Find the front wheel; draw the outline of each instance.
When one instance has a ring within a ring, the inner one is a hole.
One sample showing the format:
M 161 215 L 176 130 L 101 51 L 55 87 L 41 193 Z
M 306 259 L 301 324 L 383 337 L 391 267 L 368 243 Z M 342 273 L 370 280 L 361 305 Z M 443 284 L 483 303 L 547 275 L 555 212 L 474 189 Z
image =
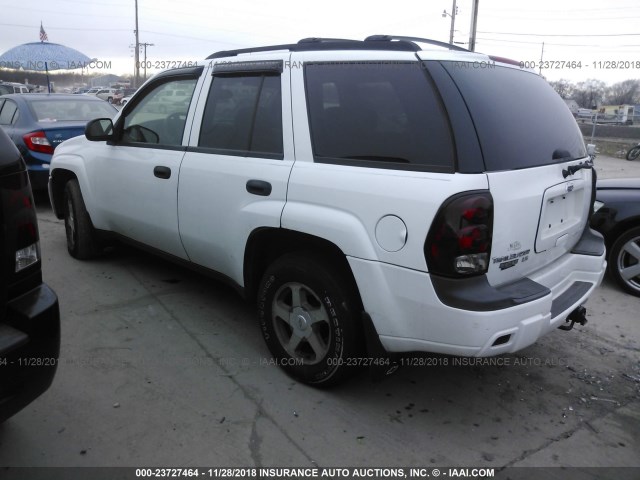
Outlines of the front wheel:
M 296 253 L 283 256 L 269 266 L 262 280 L 258 295 L 258 313 L 262 334 L 275 360 L 289 375 L 302 382 L 317 386 L 330 386 L 343 380 L 358 370 L 358 356 L 362 350 L 362 338 L 360 324 L 361 307 L 358 294 L 347 272 L 328 261 L 310 254 Z
M 611 249 L 609 260 L 609 268 L 612 276 L 625 291 L 636 296 L 640 296 L 640 227 L 635 227 L 622 234 L 614 243 Z
M 64 193 L 64 218 L 67 243 L 67 247 L 69 254 L 75 258 L 84 260 L 94 257 L 100 253 L 100 248 L 96 233 L 86 208 L 78 182 L 76 179 L 66 182 Z
M 640 156 L 640 145 L 637 146 L 632 148 L 628 151 L 626 158 L 627 160 L 632 161 L 636 159 Z

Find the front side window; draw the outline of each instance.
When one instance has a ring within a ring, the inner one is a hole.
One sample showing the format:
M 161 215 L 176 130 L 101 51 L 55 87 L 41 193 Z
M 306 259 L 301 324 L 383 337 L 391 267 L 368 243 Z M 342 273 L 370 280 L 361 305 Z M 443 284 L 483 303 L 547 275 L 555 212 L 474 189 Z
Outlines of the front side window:
M 448 120 L 438 94 L 426 73 L 417 62 L 405 63 L 314 63 L 305 65 L 305 78 L 314 158 L 317 162 L 350 164 L 363 166 L 397 168 L 450 172 L 454 170 L 454 149 Z
M 193 79 L 182 79 L 169 81 L 158 85 L 146 94 L 134 108 L 125 115 L 123 126 L 122 143 L 148 143 L 169 146 L 181 146 L 187 115 L 197 80 Z
M 222 75 L 214 77 L 204 113 L 198 146 L 202 148 L 218 150 L 221 154 L 243 156 L 252 156 L 274 158 L 282 158 L 283 152 L 282 127 L 282 108 L 280 75 L 256 74 L 247 75 Z

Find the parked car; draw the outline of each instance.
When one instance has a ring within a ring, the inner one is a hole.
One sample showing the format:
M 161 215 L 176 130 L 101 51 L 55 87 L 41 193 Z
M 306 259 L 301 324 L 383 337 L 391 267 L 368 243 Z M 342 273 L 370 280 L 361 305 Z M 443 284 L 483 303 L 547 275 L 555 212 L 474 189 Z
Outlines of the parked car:
M 608 253 L 608 270 L 611 277 L 627 292 L 636 296 L 640 296 L 640 178 L 627 178 L 623 179 L 606 179 L 598 180 L 597 185 L 596 201 L 591 223 L 592 228 L 602 233 L 606 242 Z
M 118 91 L 121 92 L 114 98 L 114 102 L 117 106 L 118 105 L 124 106 L 130 100 L 131 96 L 135 93 L 137 89 L 133 88 L 124 88 Z
M 125 96 L 123 90 L 119 89 L 117 89 L 114 94 L 110 103 L 114 104 L 115 105 L 119 105 L 122 99 Z
M 15 93 L 28 93 L 29 91 L 28 87 L 25 85 L 13 82 L 0 82 L 0 95 L 3 95 Z
M 98 92 L 99 91 L 103 89 L 105 87 L 91 87 L 84 93 L 87 95 L 91 95 L 95 96 Z
M 96 97 L 106 101 L 109 103 L 113 103 L 114 101 L 114 97 L 116 96 L 117 90 L 112 88 L 105 88 L 97 91 L 95 94 Z
M 26 166 L 18 150 L 5 132 L 0 129 L 0 255 L 2 259 L 0 281 L 0 423 L 19 411 L 47 390 L 51 384 L 56 370 L 60 343 L 60 325 L 58 301 L 56 295 L 42 280 L 40 247 L 37 218 Z
M 476 53 L 434 40 L 374 36 L 362 41 L 307 39 L 294 44 L 215 53 L 201 66 L 164 71 L 151 78 L 115 118 L 90 121 L 84 135 L 65 142 L 54 154 L 48 190 L 56 217 L 64 219 L 69 254 L 86 260 L 100 253 L 106 241 L 125 240 L 227 281 L 257 304 L 259 327 L 273 356 L 293 378 L 318 386 L 338 382 L 365 364 L 393 370 L 393 356 L 402 352 L 421 351 L 467 356 L 489 356 L 518 351 L 554 329 L 586 323 L 583 304 L 601 281 L 605 268 L 604 239 L 588 227 L 594 176 L 581 133 L 568 107 L 543 78 L 513 62 Z M 157 112 L 158 103 L 167 96 L 183 98 L 184 111 Z
M 49 173 L 49 164 L 55 148 L 66 139 L 83 134 L 86 123 L 91 119 L 103 117 L 113 117 L 117 111 L 113 106 L 92 96 L 65 94 L 13 94 L 0 97 L 0 126 L 10 137 L 16 145 L 28 165 L 33 190 L 46 189 Z

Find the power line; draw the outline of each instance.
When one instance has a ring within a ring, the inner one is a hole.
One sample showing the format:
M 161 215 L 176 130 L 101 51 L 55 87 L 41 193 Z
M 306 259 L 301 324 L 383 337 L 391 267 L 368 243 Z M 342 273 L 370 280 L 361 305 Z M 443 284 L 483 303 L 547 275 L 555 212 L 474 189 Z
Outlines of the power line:
M 91 28 L 63 27 L 53 27 L 47 26 L 47 30 L 54 31 L 60 30 L 71 31 L 99 31 L 122 32 L 128 32 L 130 29 L 113 29 Z M 12 24 L 0 23 L 0 26 L 14 27 L 27 28 L 29 29 L 38 28 L 37 24 L 32 25 L 16 24 Z
M 72 16 L 88 18 L 93 18 L 96 16 L 88 13 L 70 13 L 58 11 L 38 9 L 38 13 L 47 13 L 61 15 L 65 17 Z M 108 15 L 100 14 L 100 18 L 112 18 L 125 19 L 129 17 L 122 15 Z M 15 9 L 33 11 L 32 8 L 16 6 L 12 6 L 11 9 Z
M 630 47 L 639 48 L 640 44 L 607 45 L 587 44 L 576 44 L 545 42 L 546 45 L 555 46 L 578 47 L 603 48 L 608 49 L 623 48 Z M 479 40 L 487 41 L 491 41 L 504 44 L 505 43 L 525 44 L 532 45 L 540 45 L 541 41 L 522 41 L 506 39 L 502 39 L 482 37 L 478 37 Z
M 640 36 L 640 33 L 632 33 L 610 34 L 548 34 L 526 33 L 502 32 L 478 31 L 478 33 L 488 34 L 507 35 L 523 36 L 544 37 L 609 37 L 632 36 Z

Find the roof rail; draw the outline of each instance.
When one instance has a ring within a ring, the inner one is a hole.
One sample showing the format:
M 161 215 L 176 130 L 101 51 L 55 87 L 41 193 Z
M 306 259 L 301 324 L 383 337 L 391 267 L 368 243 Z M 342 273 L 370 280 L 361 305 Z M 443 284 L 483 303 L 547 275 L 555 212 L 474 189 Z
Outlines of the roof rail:
M 314 37 L 309 37 L 301 39 L 297 42 L 298 44 L 307 43 L 313 43 L 334 42 L 359 42 L 359 40 L 350 39 L 336 38 Z
M 418 37 L 402 36 L 390 35 L 373 35 L 366 38 L 365 37 L 365 41 L 371 41 L 376 42 L 380 41 L 385 41 L 389 42 L 393 40 L 399 41 L 410 42 L 415 42 L 424 43 L 445 48 L 452 50 L 469 52 L 469 50 L 459 46 L 431 39 L 422 38 Z
M 221 51 L 212 54 L 206 59 L 213 59 L 234 56 L 243 54 L 282 50 L 287 50 L 292 52 L 299 51 L 344 50 L 370 50 L 417 51 L 422 50 L 415 42 L 429 44 L 459 51 L 469 51 L 459 46 L 434 40 L 415 37 L 409 37 L 389 35 L 374 35 L 368 37 L 363 41 L 359 40 L 336 38 L 323 38 L 311 37 L 302 39 L 293 44 L 285 44 Z

